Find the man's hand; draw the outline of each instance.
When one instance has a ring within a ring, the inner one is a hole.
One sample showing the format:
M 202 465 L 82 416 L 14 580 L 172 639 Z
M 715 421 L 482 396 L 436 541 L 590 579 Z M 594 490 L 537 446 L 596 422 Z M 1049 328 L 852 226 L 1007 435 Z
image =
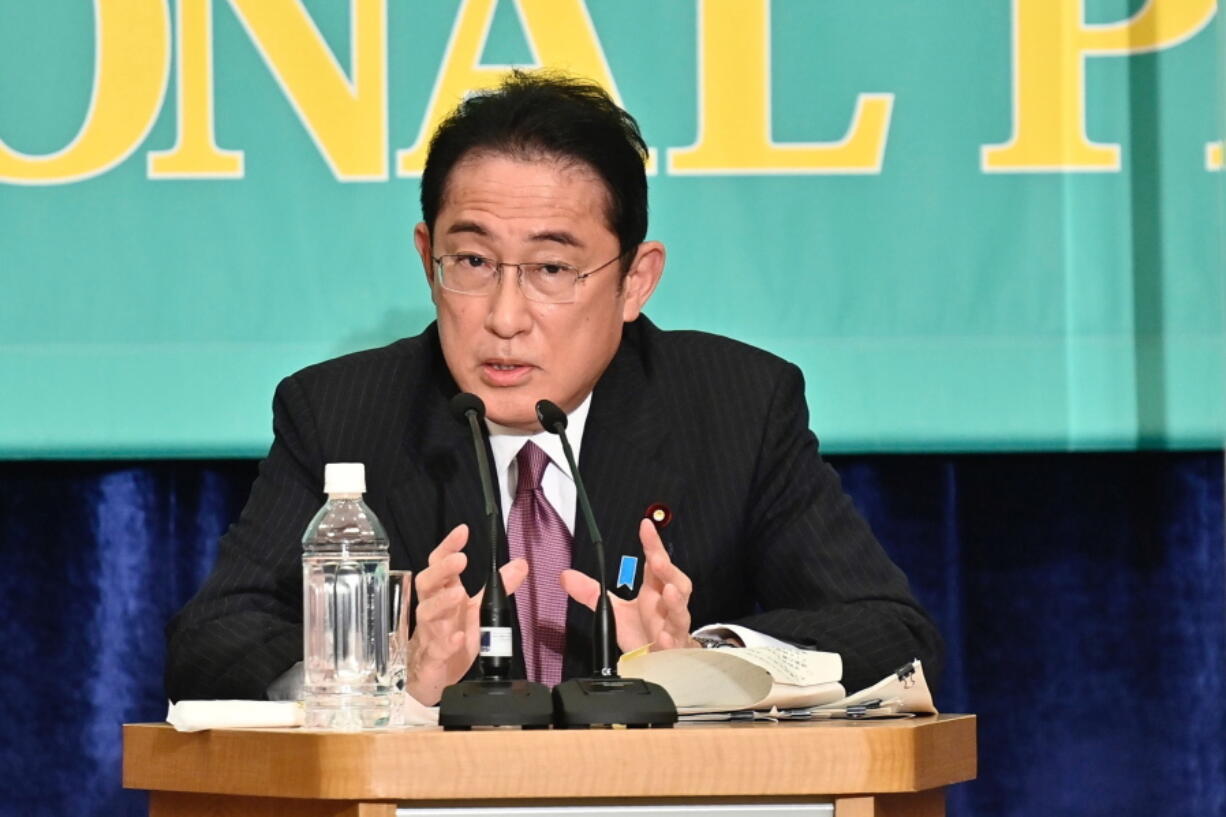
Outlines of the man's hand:
M 657 649 L 700 646 L 690 635 L 691 618 L 688 609 L 688 602 L 692 589 L 692 583 L 688 576 L 672 563 L 653 523 L 645 518 L 641 523 L 639 532 L 644 552 L 644 577 L 638 594 L 634 600 L 625 601 L 610 594 L 617 632 L 618 647 L 625 653 L 651 643 Z M 571 597 L 593 610 L 599 595 L 599 582 L 576 570 L 565 570 L 561 577 L 563 586 Z
M 479 609 L 484 589 L 469 597 L 460 579 L 468 558 L 462 551 L 467 542 L 469 528 L 462 524 L 451 531 L 429 556 L 428 567 L 415 577 L 417 597 L 416 625 L 408 646 L 406 673 L 406 690 L 422 705 L 433 705 L 438 702 L 445 687 L 460 680 L 468 670 L 478 654 L 480 641 Z M 524 559 L 515 559 L 503 566 L 500 571 L 507 593 L 513 593 L 528 574 L 528 565 Z

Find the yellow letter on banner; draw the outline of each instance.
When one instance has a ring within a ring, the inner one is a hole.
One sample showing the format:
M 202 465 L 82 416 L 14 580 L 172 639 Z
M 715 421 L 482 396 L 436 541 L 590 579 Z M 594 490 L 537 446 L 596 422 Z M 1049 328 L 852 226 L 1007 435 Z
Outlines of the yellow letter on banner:
M 127 158 L 146 137 L 158 114 L 167 82 L 170 56 L 170 19 L 164 0 L 131 0 L 125 3 L 95 0 L 95 67 L 91 100 L 82 128 L 69 145 L 54 154 L 31 156 L 16 152 L 0 141 L 0 182 L 33 185 L 59 184 L 83 180 L 107 171 Z
M 496 86 L 509 66 L 484 66 L 480 64 L 481 54 L 496 9 L 496 0 L 463 0 L 444 57 L 418 138 L 412 147 L 397 151 L 397 171 L 399 176 L 419 176 L 424 168 L 429 136 L 468 92 Z M 583 0 L 513 0 L 538 67 L 558 69 L 600 83 L 620 105 L 619 95 Z
M 214 128 L 212 1 L 208 0 L 177 0 L 177 142 L 171 150 L 151 152 L 148 157 L 148 177 L 153 178 L 234 178 L 243 176 L 243 151 L 222 150 L 216 145 Z
M 1134 16 L 1118 23 L 1095 25 L 1084 24 L 1084 0 L 1013 0 L 1013 133 L 1008 143 L 982 146 L 981 165 L 984 172 L 1113 171 L 1120 169 L 1120 145 L 1091 142 L 1085 133 L 1085 59 L 1091 56 L 1130 55 L 1168 48 L 1194 35 L 1212 18 L 1217 0 L 1148 0 Z
M 1205 162 L 1206 170 L 1213 172 L 1220 172 L 1223 168 L 1223 141 L 1208 142 L 1205 146 Z
M 770 102 L 770 0 L 701 0 L 699 7 L 699 135 L 693 147 L 668 150 L 668 169 L 670 174 L 814 174 L 879 173 L 882 165 L 893 101 L 893 94 L 859 94 L 852 123 L 840 142 L 776 143 L 771 139 Z
M 383 180 L 387 179 L 387 111 L 386 0 L 350 0 L 351 82 L 299 0 L 229 0 L 335 177 L 342 181 Z

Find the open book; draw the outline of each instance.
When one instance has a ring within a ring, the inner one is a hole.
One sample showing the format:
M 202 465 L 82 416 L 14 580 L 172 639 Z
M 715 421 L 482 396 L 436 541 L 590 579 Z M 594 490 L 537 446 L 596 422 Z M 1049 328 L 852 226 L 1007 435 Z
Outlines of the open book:
M 681 714 L 734 710 L 813 707 L 836 701 L 846 696 L 841 684 L 842 660 L 837 653 L 811 651 L 790 647 L 759 646 L 710 649 L 676 649 L 653 652 L 635 651 L 622 657 L 618 669 L 621 676 L 642 678 L 659 684 L 667 690 Z
M 709 649 L 680 649 L 651 652 L 642 649 L 622 656 L 618 672 L 625 677 L 637 677 L 660 684 L 668 691 L 682 716 L 752 710 L 766 712 L 776 717 L 877 717 L 910 714 L 932 714 L 936 712 L 918 659 L 868 688 L 848 696 L 840 682 L 843 665 L 839 654 L 775 646 L 756 646 Z

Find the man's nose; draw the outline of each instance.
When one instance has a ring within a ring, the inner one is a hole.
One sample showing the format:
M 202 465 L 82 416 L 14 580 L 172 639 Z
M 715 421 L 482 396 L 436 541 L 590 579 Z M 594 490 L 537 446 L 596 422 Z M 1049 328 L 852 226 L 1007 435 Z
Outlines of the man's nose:
M 518 277 L 518 270 L 514 267 L 504 267 L 496 288 L 491 296 L 486 322 L 486 328 L 497 336 L 507 338 L 526 331 L 531 327 L 532 319 L 529 304 L 520 287 Z

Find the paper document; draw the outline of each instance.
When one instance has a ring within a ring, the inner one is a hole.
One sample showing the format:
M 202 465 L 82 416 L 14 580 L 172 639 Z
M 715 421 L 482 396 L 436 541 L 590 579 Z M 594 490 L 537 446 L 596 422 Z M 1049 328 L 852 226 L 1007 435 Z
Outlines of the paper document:
M 618 669 L 621 676 L 647 679 L 664 687 L 682 714 L 733 710 L 810 707 L 841 699 L 847 694 L 839 681 L 842 674 L 842 658 L 835 653 L 813 651 L 790 647 L 746 647 L 710 649 L 678 649 L 653 652 L 636 651 L 622 657 Z
M 303 719 L 303 709 L 298 702 L 284 701 L 227 700 L 184 700 L 170 705 L 166 721 L 181 732 L 220 728 L 287 727 L 301 726 Z
M 304 719 L 303 705 L 296 701 L 216 700 L 184 700 L 170 705 L 166 721 L 178 731 L 198 731 L 210 729 L 255 728 L 285 728 L 302 726 Z M 412 696 L 405 694 L 391 701 L 388 729 L 438 724 L 438 708 L 422 706 Z
M 861 708 L 860 717 L 872 717 L 873 710 L 888 709 L 898 713 L 906 713 L 918 715 L 938 714 L 923 672 L 922 662 L 916 659 L 877 683 L 842 699 L 817 707 L 814 711 L 851 710 Z
M 682 718 L 688 720 L 793 719 L 845 718 L 850 719 L 875 719 L 937 713 L 919 660 L 911 661 L 872 686 L 848 695 L 841 683 L 842 665 L 840 655 L 788 646 L 751 646 L 708 649 L 681 649 L 652 652 L 645 648 L 624 655 L 618 665 L 622 676 L 641 678 L 662 685 L 673 699 Z

